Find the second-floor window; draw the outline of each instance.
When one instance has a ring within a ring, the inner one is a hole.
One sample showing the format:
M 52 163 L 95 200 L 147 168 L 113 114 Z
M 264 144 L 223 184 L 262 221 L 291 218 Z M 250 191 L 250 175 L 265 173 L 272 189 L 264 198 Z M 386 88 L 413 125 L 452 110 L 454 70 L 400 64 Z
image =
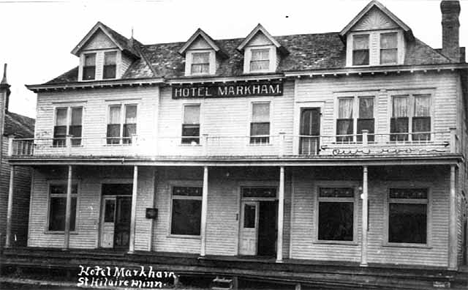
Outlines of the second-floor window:
M 269 48 L 265 48 L 263 49 L 251 49 L 251 51 L 250 72 L 265 71 L 269 70 L 270 65 L 269 54 L 270 50 Z
M 113 51 L 114 52 L 106 52 L 104 55 L 104 62 L 103 75 L 103 79 L 111 79 L 116 78 L 116 72 L 117 64 L 116 60 L 117 52 Z
M 398 46 L 397 35 L 396 31 L 391 33 L 384 33 L 380 34 L 380 64 L 397 64 L 398 60 Z
M 200 144 L 200 104 L 188 104 L 184 106 L 184 112 L 182 128 L 182 141 L 181 139 L 182 144 Z
M 357 35 L 353 35 L 353 50 L 352 61 L 353 65 L 369 65 L 370 54 L 369 45 L 369 34 L 361 34 Z
M 92 53 L 88 54 L 85 54 L 84 56 L 83 75 L 83 80 L 94 80 L 96 77 L 96 53 Z
M 137 104 L 128 104 L 122 105 L 118 105 L 111 105 L 109 108 L 109 116 L 107 128 L 107 144 L 132 144 L 132 136 L 136 135 L 137 123 Z
M 56 108 L 55 113 L 55 119 L 54 134 L 53 145 L 58 147 L 62 146 L 66 146 L 66 137 L 71 136 L 71 146 L 77 146 L 81 145 L 82 129 L 82 121 L 83 107 L 62 107 L 60 108 Z
M 209 52 L 197 52 L 192 54 L 191 74 L 208 74 L 210 69 L 210 64 L 209 60 L 210 54 Z
M 356 98 L 352 97 L 339 98 L 338 101 L 337 135 L 337 142 L 362 142 L 362 134 L 363 130 L 367 130 L 370 135 L 368 135 L 368 141 L 374 141 L 374 130 L 375 126 L 374 111 L 374 96 L 361 96 Z M 355 139 L 354 132 L 358 132 Z M 357 122 L 353 121 L 357 118 Z
M 258 103 L 252 103 L 252 116 L 250 126 L 250 144 L 265 144 L 269 143 L 270 129 L 270 102 L 260 102 Z
M 405 95 L 393 96 L 392 101 L 392 113 L 390 133 L 390 141 L 426 141 L 430 140 L 431 122 L 431 96 L 427 94 L 416 94 L 412 95 Z

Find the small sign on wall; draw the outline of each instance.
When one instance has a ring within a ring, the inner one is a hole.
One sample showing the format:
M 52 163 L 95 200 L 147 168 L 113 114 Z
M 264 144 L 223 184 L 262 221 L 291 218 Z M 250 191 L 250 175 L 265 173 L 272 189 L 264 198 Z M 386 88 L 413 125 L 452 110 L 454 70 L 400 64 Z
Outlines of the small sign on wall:
M 158 213 L 158 209 L 156 208 L 146 208 L 146 218 L 149 219 L 155 219 L 156 221 Z

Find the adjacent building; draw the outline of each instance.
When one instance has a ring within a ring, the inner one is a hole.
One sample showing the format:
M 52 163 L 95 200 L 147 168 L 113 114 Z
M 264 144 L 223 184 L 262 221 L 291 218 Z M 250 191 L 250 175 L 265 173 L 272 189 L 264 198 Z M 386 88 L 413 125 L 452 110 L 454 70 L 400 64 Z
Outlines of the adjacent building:
M 12 138 L 34 138 L 34 119 L 9 111 L 10 86 L 7 80 L 7 66 L 5 63 L 4 68 L 2 81 L 0 83 L 0 142 L 1 146 L 0 155 L 0 245 L 4 247 L 8 223 L 9 224 L 10 238 L 11 245 L 22 246 L 27 246 L 30 193 L 31 168 L 27 167 L 20 167 L 12 168 L 8 163 L 8 157 Z M 10 179 L 12 179 L 16 185 L 12 192 L 14 189 L 14 196 L 11 200 L 11 204 L 7 204 L 9 200 L 8 196 L 9 190 Z M 7 215 L 11 222 L 7 223 Z
M 134 254 L 148 253 L 190 254 L 205 258 L 221 257 L 233 261 L 249 255 L 274 264 L 298 262 L 348 263 L 362 267 L 370 266 L 442 269 L 455 271 L 466 263 L 467 183 L 466 159 L 468 128 L 467 66 L 464 49 L 459 47 L 459 1 L 441 1 L 443 48 L 433 49 L 417 38 L 406 24 L 379 2 L 372 0 L 342 31 L 333 33 L 274 36 L 259 23 L 244 39 L 213 39 L 200 28 L 185 42 L 145 45 L 132 38 L 126 38 L 99 21 L 71 52 L 77 56 L 78 66 L 47 83 L 27 87 L 38 94 L 38 112 L 34 139 L 15 139 L 9 161 L 11 168 L 31 167 L 33 172 L 28 237 L 28 248 L 86 249 L 90 250 L 113 249 Z

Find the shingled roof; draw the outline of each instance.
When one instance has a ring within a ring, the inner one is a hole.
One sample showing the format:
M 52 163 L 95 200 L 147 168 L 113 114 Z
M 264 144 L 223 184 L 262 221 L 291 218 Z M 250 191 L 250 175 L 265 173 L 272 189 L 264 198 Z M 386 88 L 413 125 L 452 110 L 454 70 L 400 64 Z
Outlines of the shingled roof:
M 22 115 L 7 111 L 5 117 L 5 121 L 4 136 L 13 136 L 21 138 L 34 138 L 34 133 L 35 119 L 30 118 Z
M 333 33 L 288 35 L 273 37 L 290 52 L 282 58 L 276 72 L 280 73 L 294 71 L 303 71 L 346 68 L 346 46 L 341 37 L 339 32 Z M 143 45 L 135 40 L 133 47 L 142 57 L 135 60 L 122 77 L 122 79 L 173 78 L 183 78 L 185 71 L 185 58 L 179 54 L 179 50 L 187 43 L 181 42 Z M 243 54 L 236 49 L 243 42 L 245 38 L 214 40 L 223 48 L 228 58 L 222 59 L 215 76 L 226 77 L 234 77 L 243 75 Z M 450 64 L 451 60 L 416 38 L 412 41 L 408 41 L 404 65 L 423 65 Z M 74 68 L 68 72 L 52 80 L 46 84 L 57 84 L 78 81 L 78 69 Z M 129 43 L 123 40 L 122 43 Z

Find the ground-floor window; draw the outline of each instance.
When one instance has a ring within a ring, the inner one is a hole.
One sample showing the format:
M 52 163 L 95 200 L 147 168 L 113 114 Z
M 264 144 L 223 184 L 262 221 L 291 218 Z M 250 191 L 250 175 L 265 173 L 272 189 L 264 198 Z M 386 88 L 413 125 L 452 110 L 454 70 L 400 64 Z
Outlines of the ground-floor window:
M 66 207 L 67 184 L 50 184 L 49 189 L 49 208 L 48 231 L 65 231 Z M 76 209 L 77 205 L 78 185 L 76 184 L 72 184 L 71 214 L 70 219 L 70 231 L 74 231 L 76 226 Z
M 174 186 L 172 190 L 172 207 L 171 230 L 171 235 L 189 235 L 196 236 L 200 235 L 201 223 L 202 192 L 202 187 L 178 187 Z
M 355 201 L 354 188 L 350 187 L 337 188 L 325 187 L 320 187 L 318 197 L 318 241 L 347 241 L 349 242 L 354 240 L 354 207 Z
M 390 188 L 389 192 L 388 207 L 388 243 L 395 243 L 426 244 L 427 242 L 428 216 L 428 188 Z

